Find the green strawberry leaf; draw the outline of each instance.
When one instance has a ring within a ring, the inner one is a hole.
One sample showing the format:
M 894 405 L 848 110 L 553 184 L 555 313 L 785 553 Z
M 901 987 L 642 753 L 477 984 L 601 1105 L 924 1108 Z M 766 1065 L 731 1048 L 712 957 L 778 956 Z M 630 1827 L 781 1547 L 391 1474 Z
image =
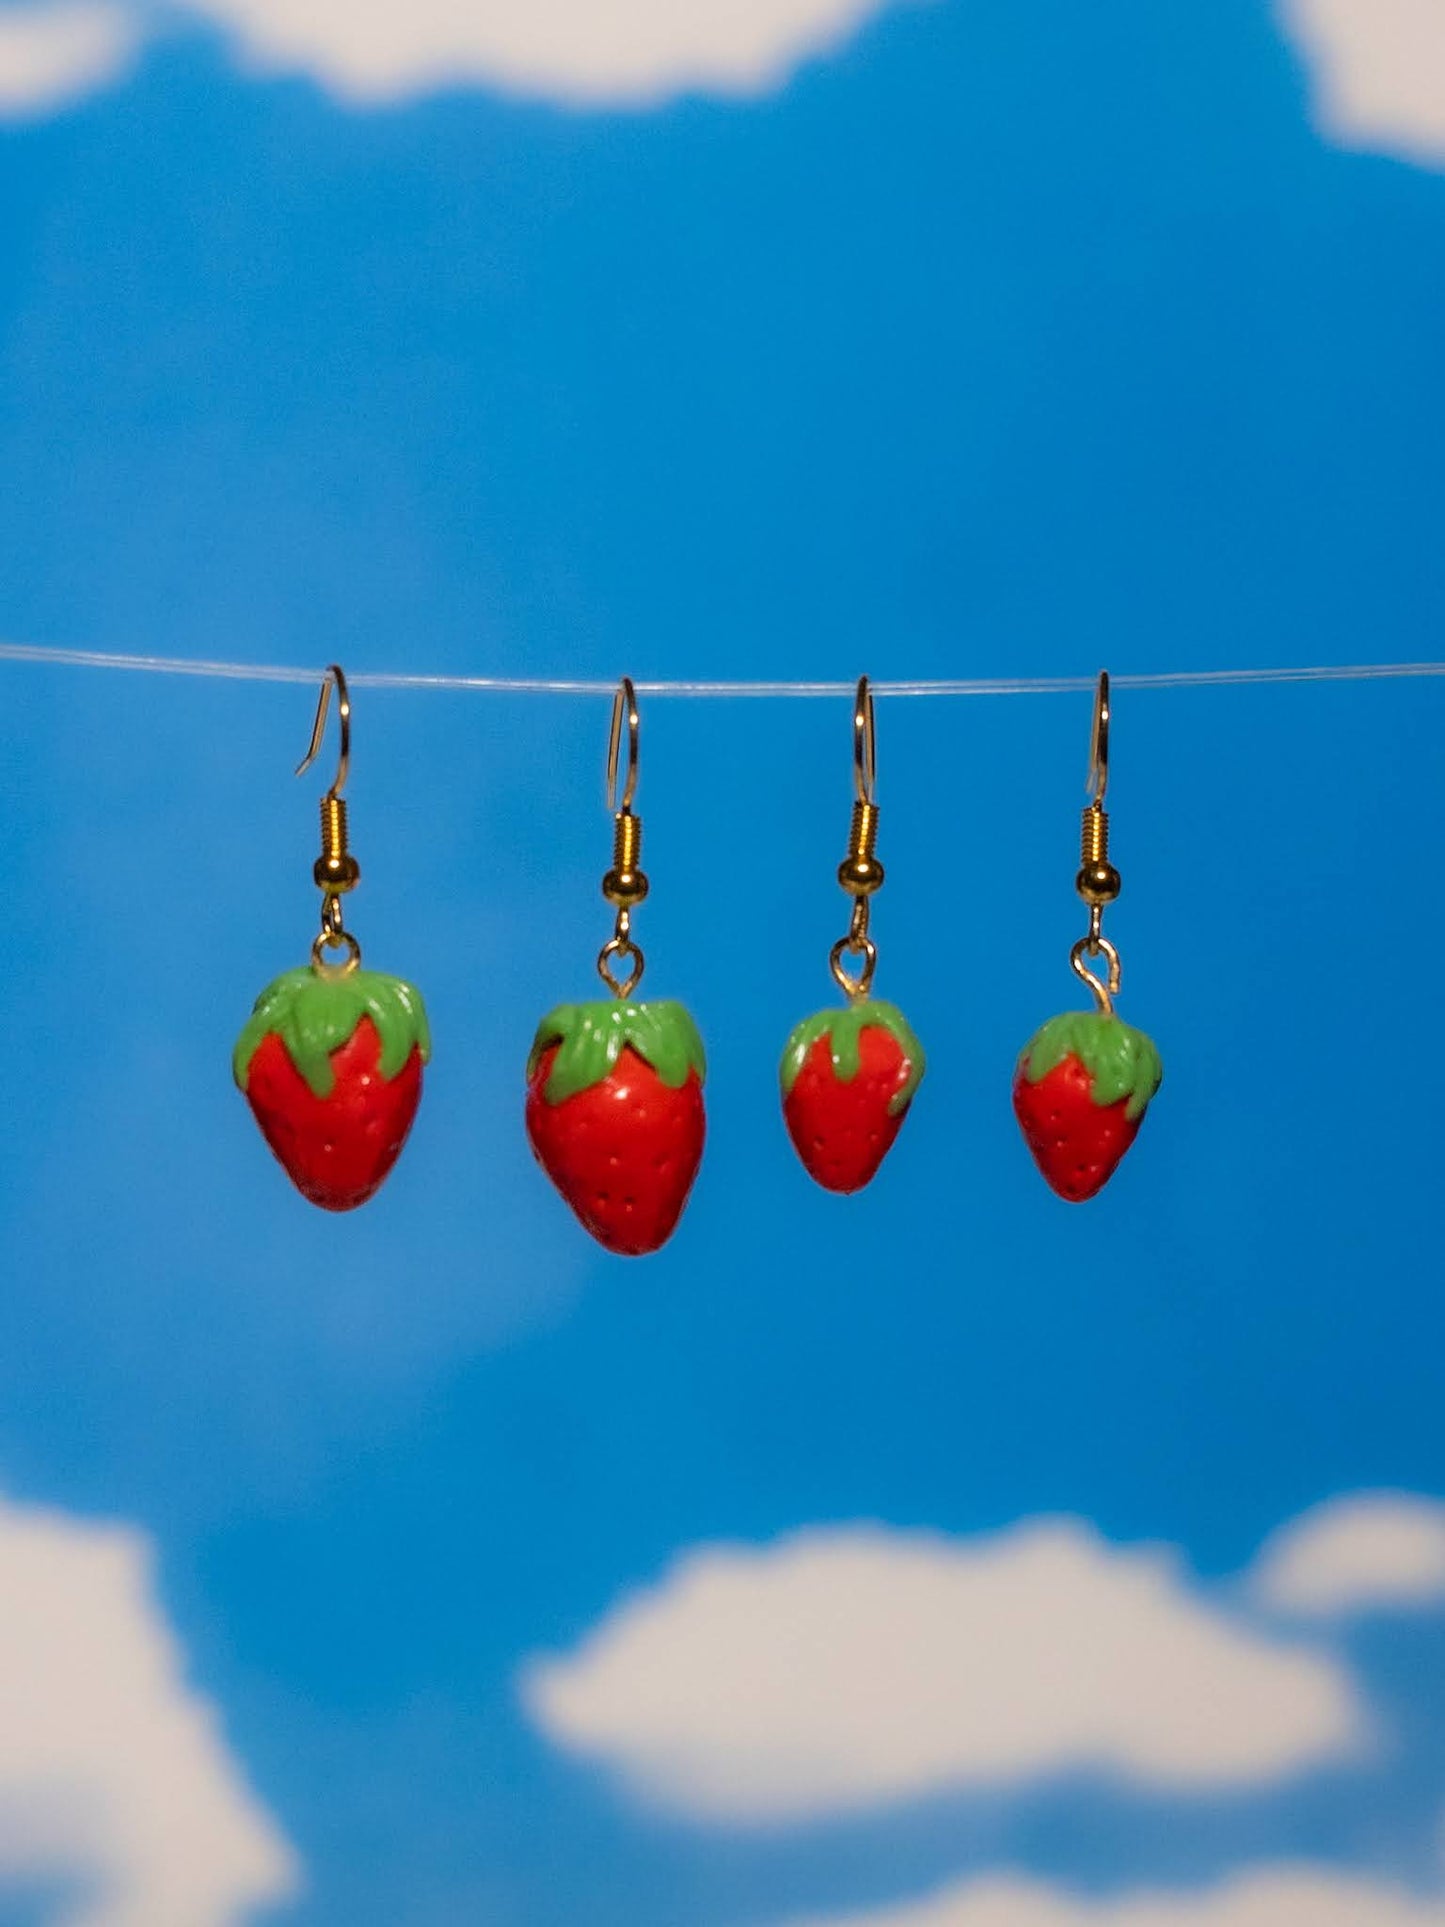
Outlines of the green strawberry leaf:
M 1100 1011 L 1072 1011 L 1053 1018 L 1038 1031 L 1021 1054 L 1018 1070 L 1030 1084 L 1039 1082 L 1070 1055 L 1077 1057 L 1091 1076 L 1091 1100 L 1102 1108 L 1128 1099 L 1126 1114 L 1131 1122 L 1140 1116 L 1159 1088 L 1164 1074 L 1160 1055 L 1149 1036 Z
M 669 1088 L 681 1088 L 694 1070 L 701 1084 L 706 1078 L 706 1052 L 693 1018 L 681 1004 L 674 1001 L 635 1004 L 625 998 L 559 1005 L 539 1023 L 528 1059 L 527 1074 L 530 1079 L 545 1052 L 554 1044 L 560 1045 L 548 1075 L 543 1093 L 546 1102 L 554 1105 L 603 1081 L 613 1070 L 624 1048 L 629 1046 Z
M 883 1000 L 859 999 L 840 1009 L 830 1008 L 803 1020 L 789 1036 L 780 1065 L 780 1079 L 784 1096 L 788 1095 L 813 1048 L 821 1038 L 828 1038 L 834 1074 L 841 1083 L 852 1083 L 861 1068 L 860 1036 L 865 1028 L 884 1029 L 896 1042 L 908 1065 L 907 1079 L 889 1103 L 889 1115 L 899 1116 L 911 1102 L 926 1070 L 926 1057 L 915 1034 L 897 1006 Z
M 425 1064 L 431 1058 L 429 1026 L 420 992 L 403 980 L 361 968 L 344 974 L 324 974 L 305 966 L 280 975 L 261 994 L 234 1050 L 233 1071 L 236 1083 L 245 1092 L 254 1055 L 267 1034 L 276 1034 L 313 1094 L 323 1099 L 331 1094 L 335 1081 L 330 1055 L 349 1041 L 363 1017 L 370 1017 L 380 1041 L 379 1073 L 388 1081 L 399 1075 L 415 1049 Z

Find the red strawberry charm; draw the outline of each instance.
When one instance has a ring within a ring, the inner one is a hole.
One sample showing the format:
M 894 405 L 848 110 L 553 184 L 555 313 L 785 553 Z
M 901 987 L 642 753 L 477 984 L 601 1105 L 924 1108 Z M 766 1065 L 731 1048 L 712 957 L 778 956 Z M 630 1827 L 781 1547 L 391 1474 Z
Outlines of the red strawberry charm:
M 1013 1092 L 1014 1109 L 1028 1146 L 1045 1180 L 1060 1197 L 1073 1202 L 1087 1201 L 1103 1188 L 1134 1141 L 1147 1108 L 1162 1082 L 1162 1063 L 1153 1041 L 1112 1014 L 1100 1010 L 1066 1013 L 1047 1022 L 1025 1048 L 1018 1061 Z
M 408 1136 L 420 1101 L 423 1068 L 430 1055 L 429 1029 L 420 993 L 404 981 L 372 971 L 311 966 L 282 974 L 263 992 L 235 1047 L 233 1072 L 272 1151 L 304 1197 L 323 1208 L 338 1212 L 354 1209 L 372 1197 L 392 1169 Z
M 780 1066 L 784 1118 L 791 1140 L 806 1170 L 821 1187 L 836 1193 L 856 1193 L 872 1180 L 898 1135 L 925 1070 L 925 1057 L 917 1038 L 896 1005 L 864 997 L 841 1009 L 828 1009 L 801 1022 L 789 1037 Z
M 704 1047 L 692 1017 L 680 1003 L 669 1001 L 636 1004 L 620 999 L 557 1006 L 538 1026 L 527 1066 L 526 1128 L 535 1156 L 585 1229 L 609 1251 L 630 1257 L 655 1252 L 669 1239 L 679 1220 L 701 1162 L 705 1136 L 703 1087 L 706 1071 Z

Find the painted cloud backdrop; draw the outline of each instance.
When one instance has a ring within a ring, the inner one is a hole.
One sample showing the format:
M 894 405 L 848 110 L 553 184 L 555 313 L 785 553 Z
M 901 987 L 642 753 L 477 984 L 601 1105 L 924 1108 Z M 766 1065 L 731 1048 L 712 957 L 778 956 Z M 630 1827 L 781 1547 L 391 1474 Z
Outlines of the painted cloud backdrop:
M 416 1134 L 384 1193 L 354 1218 L 321 1220 L 284 1187 L 228 1080 L 229 1049 L 254 995 L 311 943 L 316 772 L 295 783 L 314 692 L 285 682 L 126 675 L 0 660 L 0 1478 L 0 1927 L 1445 1927 L 1445 1464 L 1441 1458 L 1436 1074 L 1440 681 L 1120 691 L 1112 784 L 1125 1013 L 1159 1039 L 1168 1078 L 1130 1161 L 1097 1204 L 1074 1211 L 1042 1191 L 1007 1108 L 1018 1045 L 1067 1002 L 1087 700 L 1058 695 L 880 704 L 880 982 L 925 1039 L 930 1076 L 876 1186 L 850 1202 L 811 1189 L 779 1128 L 775 1062 L 790 1026 L 827 997 L 850 778 L 847 703 L 644 701 L 648 989 L 688 1000 L 709 1042 L 710 1149 L 684 1228 L 660 1258 L 630 1267 L 587 1246 L 529 1163 L 517 1100 L 534 1021 L 593 982 L 610 829 L 600 799 L 605 701 L 357 687 L 351 800 L 366 960 L 423 986 L 437 1045 Z M 1445 13 L 1420 1 L 747 0 L 749 4 L 0 0 L 0 636 L 14 642 L 270 664 L 582 678 L 1048 676 L 1438 657 Z
M 188 1688 L 175 1641 L 155 1602 L 150 1550 L 131 1533 L 10 1506 L 0 1509 L 0 1669 L 6 1718 L 0 1742 L 0 1871 L 17 1881 L 57 1875 L 85 1896 L 56 1910 L 69 1927 L 196 1927 L 239 1918 L 295 1890 L 295 1868 L 289 1846 L 240 1778 L 210 1708 Z
M 953 1787 L 1015 1783 L 1082 1766 L 1144 1785 L 1193 1792 L 1272 1781 L 1352 1750 L 1367 1725 L 1348 1678 L 1321 1655 L 1257 1637 L 1246 1626 L 1191 1599 L 1171 1561 L 1158 1554 L 1114 1551 L 1072 1523 L 1038 1524 L 976 1547 L 858 1528 L 803 1536 L 763 1554 L 719 1551 L 693 1556 L 662 1593 L 628 1605 L 573 1658 L 536 1665 L 526 1695 L 541 1725 L 561 1742 L 617 1759 L 654 1798 L 702 1817 L 746 1823 L 848 1811 Z
M 575 0 L 544 0 L 523 9 L 500 0 L 424 0 L 407 7 L 376 0 L 192 0 L 180 12 L 222 30 L 244 73 L 306 73 L 350 104 L 375 105 L 466 84 L 596 106 L 648 105 L 688 91 L 747 96 L 781 85 L 800 61 L 835 49 L 887 0 L 703 0 L 684 9 L 658 0 L 614 0 L 602 7 Z M 128 52 L 159 27 L 154 9 L 117 0 L 61 0 L 14 9 L 0 35 L 0 95 L 16 109 L 42 109 L 113 79 Z
M 49 111 L 122 75 L 145 41 L 195 21 L 221 30 L 243 74 L 306 73 L 352 106 L 379 106 L 440 89 L 473 86 L 597 107 L 646 107 L 687 92 L 747 97 L 784 85 L 799 63 L 835 50 L 884 6 L 922 0 L 704 0 L 683 9 L 657 0 L 615 0 L 602 7 L 579 0 L 545 0 L 523 9 L 497 0 L 421 0 L 406 8 L 381 0 L 183 0 L 171 11 L 136 0 L 19 0 L 0 17 L 0 105 L 17 114 Z M 1445 152 L 1445 24 L 1431 0 L 1275 0 L 1282 25 L 1309 63 L 1324 131 L 1352 144 L 1434 161 Z

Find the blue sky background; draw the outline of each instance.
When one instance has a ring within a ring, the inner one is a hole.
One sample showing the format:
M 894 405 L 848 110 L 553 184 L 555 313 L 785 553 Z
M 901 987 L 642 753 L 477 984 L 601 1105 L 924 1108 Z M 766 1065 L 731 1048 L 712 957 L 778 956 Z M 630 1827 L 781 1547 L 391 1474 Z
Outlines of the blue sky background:
M 931 1071 L 890 1164 L 862 1199 L 827 1198 L 797 1168 L 777 1117 L 776 1058 L 792 1022 L 827 1000 L 848 792 L 847 703 L 643 703 L 647 990 L 689 1002 L 711 1047 L 709 1155 L 677 1240 L 646 1265 L 595 1252 L 533 1169 L 520 1127 L 521 1070 L 536 1017 L 588 988 L 605 918 L 604 700 L 358 691 L 351 796 L 366 958 L 424 989 L 437 1047 L 412 1145 L 376 1204 L 340 1222 L 307 1209 L 274 1170 L 229 1079 L 229 1046 L 261 985 L 304 957 L 313 931 L 314 778 L 294 783 L 310 690 L 0 667 L 0 945 L 8 1016 L 0 1139 L 0 1477 L 12 1501 L 133 1522 L 154 1539 L 162 1608 L 253 1789 L 295 1848 L 307 1885 L 277 1927 L 745 1927 L 894 1903 L 982 1868 L 1011 1867 L 1081 1890 L 1206 1882 L 1260 1858 L 1336 1863 L 1438 1894 L 1445 1785 L 1445 1611 L 1340 1635 L 1395 1737 L 1375 1760 L 1203 1802 L 1078 1777 L 751 1833 L 668 1818 L 548 1742 L 518 1707 L 518 1666 L 569 1647 L 688 1546 L 858 1519 L 969 1536 L 1049 1513 L 1180 1548 L 1207 1585 L 1235 1573 L 1282 1520 L 1356 1488 L 1440 1493 L 1437 1037 L 1441 684 L 1119 693 L 1112 786 L 1127 1016 L 1159 1040 L 1168 1079 L 1135 1153 L 1095 1207 L 1069 1209 L 1043 1191 L 1009 1115 L 1012 1058 L 1039 1021 L 1078 1000 L 1067 968 L 1087 697 L 880 703 L 880 978 L 928 1046 Z M 1081 674 L 1438 657 L 1443 178 L 1321 137 L 1300 55 L 1262 0 L 1162 9 L 1144 0 L 943 0 L 888 10 L 771 95 L 595 113 L 466 89 L 361 112 L 302 78 L 244 79 L 201 31 L 165 38 L 119 88 L 0 133 L 0 629 L 22 642 L 377 669 L 611 677 Z M 16 1919 L 60 1919 L 48 1889 Z

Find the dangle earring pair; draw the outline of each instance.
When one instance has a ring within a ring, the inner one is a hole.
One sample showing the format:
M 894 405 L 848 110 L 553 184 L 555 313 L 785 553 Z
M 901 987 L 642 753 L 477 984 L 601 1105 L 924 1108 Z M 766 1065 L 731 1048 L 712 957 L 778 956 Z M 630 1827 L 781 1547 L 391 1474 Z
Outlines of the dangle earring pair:
M 1137 1137 L 1145 1112 L 1162 1082 L 1162 1063 L 1153 1041 L 1121 1020 L 1114 1009 L 1122 974 L 1119 952 L 1102 931 L 1103 910 L 1121 894 L 1121 877 L 1109 858 L 1109 818 L 1104 805 L 1109 780 L 1110 682 L 1105 671 L 1096 686 L 1090 753 L 1089 802 L 1083 813 L 1081 859 L 1075 887 L 1089 909 L 1089 930 L 1071 949 L 1070 966 L 1092 991 L 1095 1009 L 1064 1013 L 1045 1024 L 1025 1046 L 1014 1071 L 1013 1106 L 1027 1144 L 1048 1186 L 1069 1202 L 1086 1202 L 1102 1190 Z M 866 677 L 858 685 L 854 717 L 855 799 L 848 856 L 838 870 L 840 884 L 855 900 L 849 935 L 834 946 L 829 963 L 849 1007 L 809 1018 L 794 1031 L 781 1063 L 785 1118 L 792 1141 L 809 1173 L 829 1190 L 852 1192 L 870 1182 L 897 1135 L 926 1066 L 919 1043 L 898 1008 L 870 997 L 877 951 L 869 935 L 869 902 L 885 878 L 875 855 L 878 813 L 874 796 L 876 753 L 872 695 Z M 861 961 L 851 975 L 844 964 L 848 953 Z M 1102 958 L 1102 977 L 1088 966 Z
M 641 865 L 642 822 L 634 809 L 638 775 L 639 717 L 634 686 L 624 677 L 615 698 L 609 740 L 607 791 L 614 818 L 613 861 L 601 888 L 616 913 L 614 929 L 596 964 L 612 998 L 556 1006 L 537 1027 L 527 1067 L 526 1129 L 536 1158 L 587 1231 L 607 1250 L 633 1256 L 655 1251 L 671 1237 L 700 1167 L 705 1139 L 705 1051 L 694 1020 L 679 1002 L 632 1003 L 646 961 L 632 934 L 632 913 L 649 892 Z M 869 903 L 885 877 L 875 854 L 878 813 L 873 793 L 876 763 L 873 699 L 865 677 L 858 686 L 853 719 L 856 794 L 848 853 L 838 878 L 855 903 L 849 933 L 832 948 L 831 971 L 848 1000 L 844 1010 L 820 1013 L 797 1027 L 785 1050 L 781 1072 L 786 1126 L 806 1169 L 825 1189 L 851 1193 L 870 1181 L 895 1139 L 925 1068 L 921 1049 L 899 1010 L 870 996 L 878 952 L 869 934 Z M 845 968 L 845 954 L 860 959 L 855 973 Z
M 631 914 L 649 890 L 641 865 L 641 821 L 633 809 L 638 773 L 639 718 L 632 684 L 624 679 L 614 704 L 608 758 L 608 790 L 615 817 L 614 862 L 602 886 L 616 910 L 615 927 L 597 962 L 614 1000 L 559 1006 L 539 1027 L 529 1066 L 528 1132 L 536 1154 L 586 1228 L 607 1248 L 631 1256 L 657 1249 L 672 1234 L 701 1160 L 705 1129 L 702 1091 L 706 1057 L 695 1024 L 680 1003 L 632 1003 L 646 960 L 631 934 Z M 275 1156 L 304 1196 L 327 1210 L 348 1211 L 373 1197 L 401 1153 L 418 1107 L 431 1042 L 421 994 L 405 981 L 362 969 L 360 946 L 343 921 L 342 899 L 360 882 L 360 868 L 350 850 L 344 787 L 349 773 L 351 708 L 344 672 L 334 664 L 326 673 L 302 774 L 320 753 L 333 687 L 337 698 L 340 746 L 337 775 L 321 802 L 322 852 L 313 869 L 322 897 L 321 925 L 308 966 L 282 974 L 262 992 L 233 1052 L 233 1074 Z

